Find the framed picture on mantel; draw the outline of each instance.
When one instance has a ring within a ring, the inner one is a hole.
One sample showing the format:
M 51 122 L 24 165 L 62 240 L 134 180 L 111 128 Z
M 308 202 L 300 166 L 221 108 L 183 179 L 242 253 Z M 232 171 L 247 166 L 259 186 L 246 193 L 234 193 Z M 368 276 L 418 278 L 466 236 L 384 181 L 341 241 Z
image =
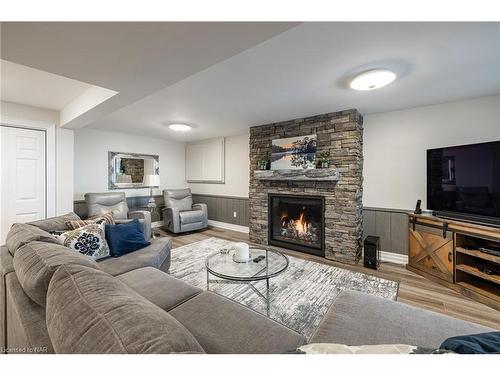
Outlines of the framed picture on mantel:
M 272 170 L 295 169 L 311 169 L 315 168 L 316 160 L 316 154 L 317 138 L 315 134 L 313 135 L 301 136 L 286 138 L 272 140 L 271 168 Z

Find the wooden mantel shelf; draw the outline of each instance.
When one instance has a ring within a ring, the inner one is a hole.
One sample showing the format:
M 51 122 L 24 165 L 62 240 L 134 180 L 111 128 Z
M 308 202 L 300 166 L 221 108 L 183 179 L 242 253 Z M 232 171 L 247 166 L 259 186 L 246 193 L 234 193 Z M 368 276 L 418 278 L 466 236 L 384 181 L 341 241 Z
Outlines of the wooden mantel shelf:
M 285 181 L 330 181 L 332 182 L 340 180 L 340 172 L 335 168 L 321 168 L 316 169 L 299 169 L 277 170 L 255 170 L 253 177 L 258 180 Z

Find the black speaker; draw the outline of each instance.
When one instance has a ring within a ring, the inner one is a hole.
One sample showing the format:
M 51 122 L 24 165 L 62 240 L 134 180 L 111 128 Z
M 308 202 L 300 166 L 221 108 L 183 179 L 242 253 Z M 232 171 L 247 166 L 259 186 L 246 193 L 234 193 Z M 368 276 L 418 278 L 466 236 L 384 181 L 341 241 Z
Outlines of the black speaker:
M 374 269 L 378 269 L 380 262 L 380 238 L 376 236 L 367 236 L 364 241 L 364 266 L 368 268 Z

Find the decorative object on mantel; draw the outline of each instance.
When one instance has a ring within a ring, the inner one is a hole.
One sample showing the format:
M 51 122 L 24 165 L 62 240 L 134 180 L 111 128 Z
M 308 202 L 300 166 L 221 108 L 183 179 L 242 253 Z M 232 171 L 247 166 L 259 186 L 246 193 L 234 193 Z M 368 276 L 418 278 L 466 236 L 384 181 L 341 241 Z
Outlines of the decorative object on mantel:
M 319 154 L 320 164 L 321 168 L 329 168 L 330 166 L 330 151 L 324 151 Z
M 340 178 L 340 172 L 335 168 L 322 168 L 318 169 L 300 169 L 278 170 L 254 170 L 254 178 L 258 180 L 288 181 L 338 181 Z
M 144 185 L 146 175 L 159 175 L 159 155 L 153 155 L 114 152 L 110 151 L 108 154 L 108 187 L 110 190 L 117 189 L 143 188 L 148 186 Z
M 153 195 L 153 187 L 159 187 L 160 185 L 160 176 L 157 174 L 150 174 L 144 176 L 143 185 L 150 188 L 150 198 L 148 202 L 148 207 L 152 207 L 150 208 L 156 207 L 156 203 L 154 198 Z
M 274 170 L 301 169 L 315 169 L 316 150 L 317 140 L 316 134 L 313 135 L 301 136 L 287 138 L 275 139 L 272 140 L 271 169 Z
M 258 166 L 260 170 L 266 170 L 267 168 L 268 161 L 264 159 L 259 159 L 257 163 L 258 163 Z

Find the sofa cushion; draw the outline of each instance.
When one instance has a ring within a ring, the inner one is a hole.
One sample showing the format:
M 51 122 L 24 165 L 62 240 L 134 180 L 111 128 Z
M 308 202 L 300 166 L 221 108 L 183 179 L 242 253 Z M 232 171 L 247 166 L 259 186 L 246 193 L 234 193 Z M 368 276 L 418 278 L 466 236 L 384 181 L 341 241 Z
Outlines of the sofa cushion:
M 202 290 L 165 273 L 155 268 L 149 267 L 146 267 L 128 272 L 117 277 L 118 278 L 148 300 L 158 306 L 167 311 L 182 303 L 198 294 L 202 292 Z
M 203 353 L 203 350 L 191 333 L 169 314 L 139 295 L 118 279 L 104 272 L 78 265 L 62 265 L 55 273 L 50 283 L 47 298 L 47 329 L 56 353 L 177 353 L 186 352 Z
M 150 266 L 156 268 L 161 268 L 164 262 L 170 257 L 171 241 L 168 237 L 161 237 L 156 239 L 152 239 L 150 245 L 140 250 L 117 257 L 112 257 L 100 260 L 98 263 L 102 270 L 114 276 L 136 269 Z
M 195 337 L 207 353 L 229 353 L 252 354 L 267 353 L 274 354 L 292 352 L 305 343 L 305 337 L 294 331 L 248 308 L 212 292 L 203 292 L 169 311 L 171 315 L 184 325 Z
M 326 343 L 331 342 L 349 345 L 407 344 L 427 348 L 438 348 L 445 339 L 452 336 L 492 331 L 486 327 L 482 326 L 411 306 L 398 302 L 356 291 L 348 290 L 339 294 L 311 339 L 311 343 Z
M 204 218 L 204 214 L 203 211 L 199 210 L 194 210 L 192 211 L 183 211 L 179 212 L 180 220 L 181 224 L 188 224 L 202 222 Z
M 70 212 L 70 213 L 63 215 L 46 219 L 30 222 L 28 224 L 35 226 L 47 232 L 52 231 L 63 231 L 67 230 L 66 223 L 67 221 L 76 220 L 80 220 L 80 218 L 75 212 Z
M 21 247 L 30 242 L 35 241 L 39 241 L 51 243 L 58 243 L 57 239 L 53 236 L 47 232 L 35 226 L 29 224 L 21 223 L 16 223 L 12 225 L 12 226 L 6 237 L 6 245 L 8 248 L 10 253 L 14 256 L 16 251 Z
M 93 268 L 98 269 L 97 263 L 90 258 L 73 251 L 61 245 L 42 242 L 34 241 L 25 245 L 17 250 L 14 256 L 13 263 L 17 277 L 25 292 L 31 299 L 41 306 L 45 306 L 48 286 L 51 279 L 54 273 L 61 264 L 78 264 Z
M 56 236 L 59 243 L 81 254 L 89 257 L 95 260 L 105 258 L 110 256 L 110 250 L 105 235 L 105 221 L 101 221 L 95 223 L 89 224 L 80 228 L 62 233 Z

